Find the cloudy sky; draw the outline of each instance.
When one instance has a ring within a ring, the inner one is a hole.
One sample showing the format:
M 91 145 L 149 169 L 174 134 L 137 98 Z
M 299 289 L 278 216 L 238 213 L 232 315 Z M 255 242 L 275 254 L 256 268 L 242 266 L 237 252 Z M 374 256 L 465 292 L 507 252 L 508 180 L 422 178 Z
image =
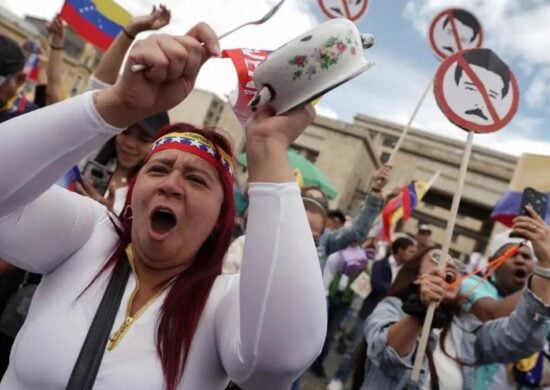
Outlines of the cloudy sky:
M 326 95 L 316 109 L 321 114 L 351 123 L 357 112 L 402 124 L 407 122 L 419 98 L 434 74 L 439 64 L 426 39 L 428 26 L 435 15 L 443 9 L 452 6 L 464 8 L 474 13 L 484 28 L 484 46 L 492 49 L 511 67 L 518 81 L 520 92 L 520 104 L 518 112 L 513 121 L 498 133 L 476 135 L 474 143 L 517 155 L 526 152 L 550 155 L 550 39 L 548 34 L 550 23 L 550 0 L 370 0 L 367 15 L 358 23 L 359 31 L 375 34 L 376 45 L 365 53 L 376 65 L 360 76 Z M 325 20 L 316 0 L 287 0 L 279 12 L 265 25 L 247 27 L 223 40 L 222 48 L 235 48 L 274 49 L 319 23 Z M 277 0 L 164 0 L 173 13 L 173 21 L 164 31 L 172 33 L 183 33 L 198 21 L 206 21 L 220 34 L 246 21 L 259 19 Z M 213 59 L 204 67 L 197 83 L 199 88 L 213 91 L 226 96 L 236 86 L 236 77 L 229 60 Z M 431 92 L 424 102 L 413 125 L 417 128 L 459 139 L 466 139 L 465 133 L 453 125 L 442 115 Z M 32 1 L 0 0 L 1 4 L 20 15 L 27 14 L 50 18 L 62 7 L 63 0 Z M 125 0 L 119 2 L 135 15 L 148 12 L 156 2 L 151 0 Z

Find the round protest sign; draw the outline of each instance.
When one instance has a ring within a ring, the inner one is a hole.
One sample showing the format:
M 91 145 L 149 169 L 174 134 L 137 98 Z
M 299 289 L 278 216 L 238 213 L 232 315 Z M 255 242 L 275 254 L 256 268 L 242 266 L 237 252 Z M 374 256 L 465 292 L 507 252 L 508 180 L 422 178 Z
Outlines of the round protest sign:
M 430 26 L 429 33 L 429 40 L 432 48 L 441 60 L 459 51 L 469 49 L 480 48 L 483 40 L 483 33 L 482 28 L 479 22 L 473 14 L 462 9 L 452 8 L 441 12 L 435 17 Z
M 322 11 L 329 19 L 336 18 L 346 18 L 354 22 L 356 22 L 366 14 L 368 4 L 368 0 L 318 0 L 318 3 Z
M 464 129 L 480 133 L 485 133 L 497 131 L 509 123 L 517 111 L 519 102 L 519 89 L 514 75 L 508 66 L 490 49 L 473 49 L 456 53 L 450 56 L 443 61 L 437 71 L 434 80 L 434 94 L 439 107 L 451 122 Z

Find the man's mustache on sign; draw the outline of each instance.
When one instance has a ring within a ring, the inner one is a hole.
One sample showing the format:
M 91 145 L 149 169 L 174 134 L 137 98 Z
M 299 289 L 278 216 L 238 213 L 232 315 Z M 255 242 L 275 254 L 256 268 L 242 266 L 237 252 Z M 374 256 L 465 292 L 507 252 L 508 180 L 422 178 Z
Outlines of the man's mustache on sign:
M 488 118 L 483 112 L 481 109 L 471 109 L 473 110 L 469 110 L 465 111 L 465 114 L 472 115 L 476 115 L 484 119 L 484 120 L 488 120 Z

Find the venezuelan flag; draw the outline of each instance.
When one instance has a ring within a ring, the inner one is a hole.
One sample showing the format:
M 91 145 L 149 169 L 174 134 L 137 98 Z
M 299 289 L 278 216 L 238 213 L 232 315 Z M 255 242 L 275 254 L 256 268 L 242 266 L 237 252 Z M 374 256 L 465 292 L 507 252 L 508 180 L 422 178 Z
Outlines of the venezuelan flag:
M 126 23 L 131 19 L 131 15 L 123 8 L 115 2 L 111 0 L 66 0 L 60 14 L 63 19 L 83 38 L 103 50 L 107 49 Z
M 491 215 L 491 217 L 507 226 L 511 226 L 514 218 L 519 214 L 522 196 L 523 191 L 525 187 L 532 187 L 538 191 L 543 192 L 550 197 L 550 161 L 550 156 L 546 156 L 529 154 L 525 154 L 520 157 L 517 165 L 510 183 L 509 190 L 505 192 L 495 206 Z M 550 206 L 545 217 L 546 223 L 550 223 Z
M 422 181 L 414 181 L 402 188 L 400 194 L 389 201 L 382 211 L 382 229 L 379 238 L 382 240 L 391 242 L 391 232 L 393 227 L 401 217 L 405 221 L 409 218 L 416 207 L 429 188 L 428 182 Z

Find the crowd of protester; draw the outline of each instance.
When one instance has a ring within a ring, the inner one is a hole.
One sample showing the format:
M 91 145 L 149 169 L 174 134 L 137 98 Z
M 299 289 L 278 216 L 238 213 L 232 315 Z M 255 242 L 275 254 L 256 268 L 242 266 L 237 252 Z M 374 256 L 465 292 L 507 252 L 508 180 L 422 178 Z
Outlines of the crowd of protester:
M 239 187 L 233 179 L 233 151 L 223 132 L 170 122 L 167 111 L 187 96 L 204 61 L 220 52 L 216 36 L 207 24 L 198 24 L 183 37 L 152 36 L 130 48 L 137 33 L 161 28 L 170 22 L 170 12 L 164 5 L 145 15 L 133 18 L 105 53 L 89 81 L 87 93 L 65 100 L 62 92 L 64 27 L 58 16 L 48 25 L 49 45 L 43 49 L 41 80 L 35 87 L 35 101 L 14 104 L 25 81 L 25 50 L 9 37 L 0 35 L 0 156 L 6 160 L 0 166 L 0 334 L 0 389 L 60 389 L 73 379 L 75 362 L 82 357 L 82 347 L 106 286 L 119 277 L 128 280 L 95 380 L 96 388 L 273 389 L 303 389 L 308 377 L 318 377 L 327 389 L 536 389 L 550 383 L 544 375 L 548 354 L 546 346 L 550 313 L 550 229 L 532 209 L 514 221 L 513 231 L 523 238 L 511 237 L 508 230 L 491 238 L 486 261 L 491 263 L 519 246 L 491 275 L 469 275 L 473 268 L 450 256 L 443 271 L 440 248 L 433 242 L 431 226 L 421 222 L 415 235 L 396 233 L 391 243 L 380 242 L 376 226 L 388 198 L 384 192 L 393 168 L 385 164 L 373 173 L 363 204 L 356 216 L 331 207 L 327 195 L 318 186 L 297 187 L 285 151 L 315 117 L 309 105 L 275 118 L 267 107 L 254 115 L 247 125 L 248 182 Z M 75 166 L 82 172 L 90 160 L 110 174 L 109 186 L 101 189 L 85 177 L 75 179 L 70 191 L 54 184 Z M 437 305 L 419 381 L 412 381 L 411 372 L 426 311 L 431 302 Z M 120 68 L 129 49 L 129 62 L 141 61 L 149 67 L 143 74 Z M 365 276 L 370 280 L 369 292 L 361 297 L 353 283 Z

